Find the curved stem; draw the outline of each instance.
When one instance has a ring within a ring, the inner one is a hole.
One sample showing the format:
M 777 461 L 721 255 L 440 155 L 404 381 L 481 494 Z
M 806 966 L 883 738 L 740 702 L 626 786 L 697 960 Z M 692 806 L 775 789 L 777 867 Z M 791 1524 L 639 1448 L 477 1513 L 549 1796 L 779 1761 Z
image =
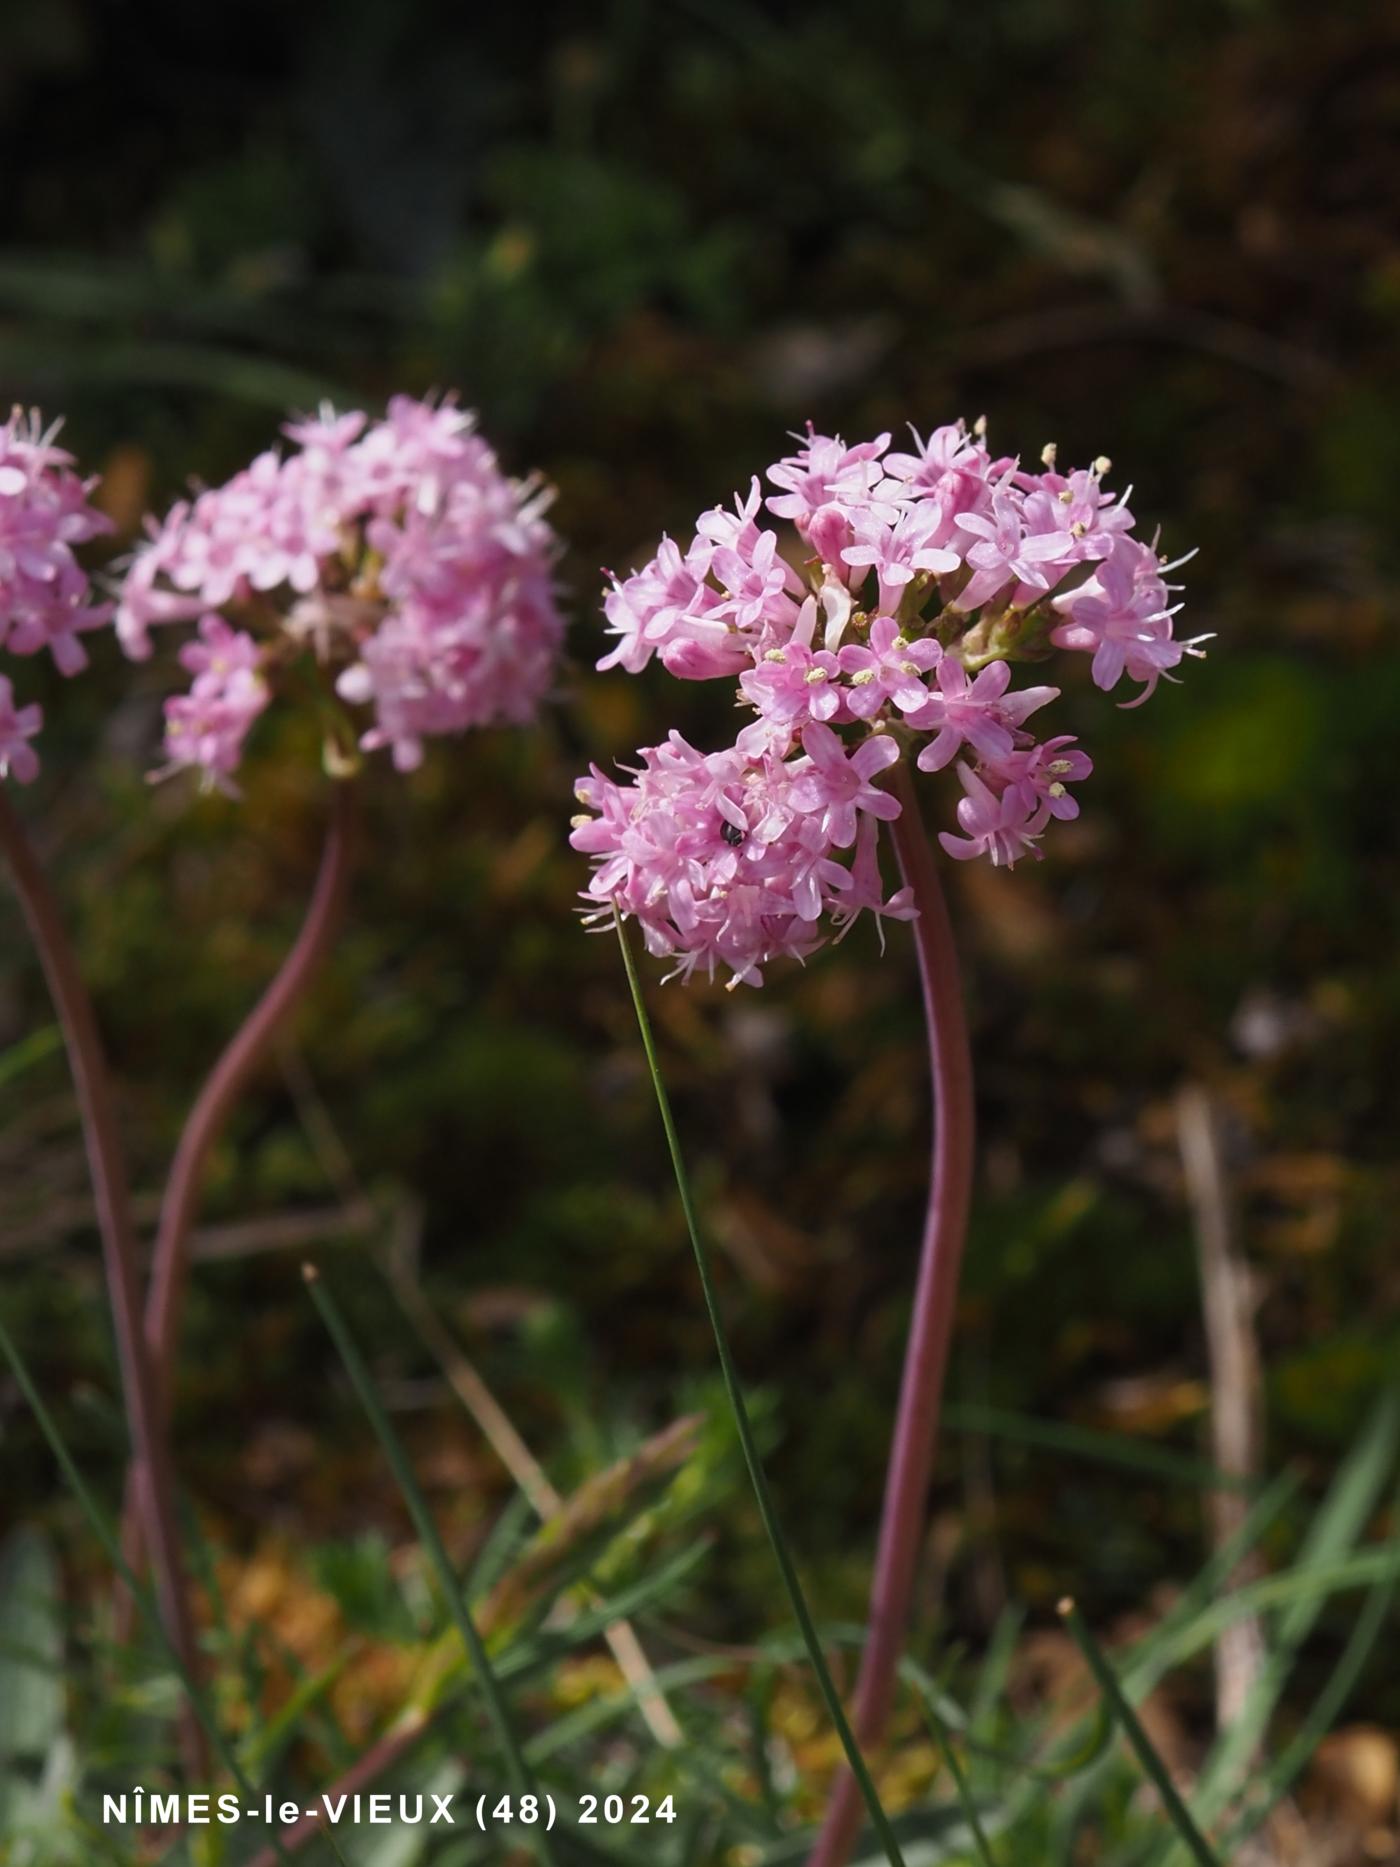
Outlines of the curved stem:
M 216 1062 L 185 1122 L 164 1193 L 159 1217 L 146 1312 L 146 1334 L 164 1398 L 168 1399 L 188 1269 L 187 1243 L 197 1212 L 207 1160 L 237 1100 L 325 957 L 336 932 L 348 881 L 353 830 L 351 783 L 337 780 L 333 790 L 332 814 L 314 889 L 300 931 L 268 988 Z
M 188 1675 L 194 1677 L 196 1652 L 177 1534 L 174 1476 L 158 1387 L 141 1324 L 137 1253 L 129 1190 L 108 1072 L 94 1013 L 57 902 L 4 787 L 0 785 L 0 841 L 59 1018 L 76 1092 L 97 1215 L 131 1445 L 143 1475 L 136 1501 L 153 1561 L 161 1617 L 171 1646 Z M 187 1766 L 198 1779 L 206 1775 L 207 1759 L 199 1727 L 188 1719 L 183 1726 Z
M 903 809 L 890 828 L 902 872 L 920 912 L 913 925 L 928 1036 L 934 1108 L 931 1178 L 917 1283 L 884 1498 L 864 1649 L 853 1704 L 853 1727 L 863 1747 L 881 1739 L 892 1707 L 923 1529 L 970 1202 L 974 1149 L 974 1106 L 971 1055 L 958 959 L 945 899 L 907 765 L 902 762 L 894 768 L 890 784 Z M 848 1772 L 837 1780 L 809 1867 L 845 1867 L 860 1819 L 860 1797 Z
M 335 935 L 346 890 L 353 846 L 353 792 L 350 780 L 334 783 L 331 818 L 314 889 L 299 933 L 269 986 L 215 1064 L 186 1119 L 162 1199 L 145 1314 L 145 1333 L 161 1412 L 169 1411 L 175 1358 L 188 1272 L 188 1240 L 197 1214 L 206 1164 L 233 1107 L 324 958 Z M 139 1457 L 128 1480 L 123 1539 L 128 1561 L 139 1569 L 142 1534 L 134 1502 L 143 1475 Z

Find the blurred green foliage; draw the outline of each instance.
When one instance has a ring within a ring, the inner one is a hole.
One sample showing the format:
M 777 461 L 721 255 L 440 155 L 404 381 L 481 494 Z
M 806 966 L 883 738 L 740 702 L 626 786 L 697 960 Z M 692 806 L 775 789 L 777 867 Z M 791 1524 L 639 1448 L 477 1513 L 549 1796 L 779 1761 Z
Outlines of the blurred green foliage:
M 1320 1485 L 1399 1352 L 1395 1055 L 1400 1032 L 1395 484 L 1400 470 L 1400 255 L 1392 199 L 1400 130 L 1394 9 L 1154 0 L 894 0 L 877 11 L 722 0 L 470 10 L 419 0 L 237 9 L 34 0 L 0 16 L 0 375 L 6 395 L 64 412 L 126 530 L 192 473 L 216 479 L 269 440 L 285 406 L 454 386 L 517 470 L 540 466 L 558 486 L 577 670 L 541 732 L 438 747 L 413 781 L 375 771 L 352 917 L 314 997 L 218 1154 L 206 1210 L 227 1255 L 199 1265 L 180 1393 L 180 1456 L 193 1498 L 236 1547 L 272 1531 L 311 1542 L 404 1522 L 298 1288 L 295 1250 L 255 1251 L 258 1224 L 311 1215 L 298 1250 L 337 1249 L 352 1313 L 465 1535 L 494 1513 L 506 1482 L 460 1421 L 370 1260 L 386 1229 L 314 1216 L 364 1196 L 421 1250 L 425 1283 L 563 1489 L 698 1398 L 711 1355 L 613 942 L 587 939 L 571 914 L 582 867 L 563 842 L 574 772 L 677 727 L 704 743 L 726 730 L 724 698 L 659 678 L 595 677 L 597 564 L 625 567 L 768 461 L 806 417 L 853 435 L 985 412 L 1005 448 L 1109 455 L 1174 554 L 1196 543 L 1186 619 L 1212 653 L 1141 711 L 1119 712 L 1069 668 L 1061 716 L 1097 759 L 1081 821 L 1056 833 L 1044 867 L 953 877 L 979 1057 L 982 1170 L 953 1377 L 954 1399 L 1198 1451 L 1204 1401 L 1199 1295 L 1172 1108 L 1184 1080 L 1210 1084 L 1223 1108 L 1269 1383 L 1272 1467 L 1296 1458 Z M 742 1366 L 770 1395 L 774 1481 L 829 1614 L 859 1614 L 911 1282 L 929 1120 L 910 951 L 898 927 L 883 958 L 868 930 L 754 995 L 672 987 L 654 996 L 673 1094 L 718 1247 Z M 314 745 L 294 726 L 264 734 L 240 804 L 147 785 L 167 664 L 126 667 L 106 643 L 72 686 L 25 668 L 51 720 L 33 819 L 72 906 L 118 1070 L 139 1188 L 154 1193 L 191 1090 L 278 960 L 309 886 L 325 804 Z M 1193 1566 L 1205 1531 L 1196 1490 L 968 1431 L 942 1457 L 926 1609 L 942 1577 L 953 1629 L 980 1642 L 1009 1593 L 1042 1612 L 1068 1587 L 1107 1614 Z M 52 1052 L 0 1085 L 0 1235 L 8 1311 L 88 1464 L 116 1486 L 121 1437 L 64 1063 Z M 716 1582 L 688 1606 L 691 1627 L 744 1640 L 770 1613 L 766 1558 L 736 1486 Z M 12 910 L 0 904 L 0 1050 L 50 1018 Z M 43 1449 L 5 1399 L 6 1498 L 54 1509 Z M 1369 1715 L 1400 1718 L 1394 1682 L 1367 1677 Z

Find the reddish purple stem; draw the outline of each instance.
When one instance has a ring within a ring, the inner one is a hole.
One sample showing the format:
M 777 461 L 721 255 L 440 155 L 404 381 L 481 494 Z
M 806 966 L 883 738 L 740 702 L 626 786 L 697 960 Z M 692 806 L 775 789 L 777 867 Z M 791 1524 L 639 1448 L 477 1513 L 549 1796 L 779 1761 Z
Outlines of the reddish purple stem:
M 195 1676 L 197 1656 L 177 1532 L 174 1474 L 159 1391 L 141 1325 L 136 1235 L 109 1074 L 93 1009 L 55 897 L 4 788 L 0 784 L 0 840 L 60 1022 L 76 1092 L 99 1229 L 131 1445 L 143 1477 L 134 1501 L 153 1559 L 158 1603 L 167 1638 L 191 1677 Z M 208 1766 L 201 1730 L 191 1717 L 181 1724 L 186 1764 L 195 1780 L 204 1779 Z
M 905 762 L 892 771 L 890 786 L 903 807 L 891 830 L 902 873 L 920 911 L 913 923 L 928 1036 L 934 1107 L 931 1179 L 918 1276 L 882 1512 L 866 1639 L 853 1704 L 853 1729 L 863 1748 L 881 1741 L 892 1709 L 920 1551 L 969 1210 L 974 1156 L 974 1103 L 971 1055 L 957 951 L 937 868 Z M 809 1867 L 845 1867 L 860 1823 L 862 1806 L 855 1779 L 845 1770 L 836 1781 Z
M 353 784 L 347 780 L 334 783 L 332 813 L 315 886 L 300 931 L 270 985 L 215 1064 L 186 1120 L 162 1199 L 145 1316 L 145 1333 L 162 1413 L 169 1413 L 179 1331 L 187 1282 L 189 1236 L 196 1218 L 207 1161 L 237 1100 L 319 968 L 335 936 L 347 887 L 353 841 Z M 125 1537 L 128 1559 L 139 1564 L 143 1531 L 134 1504 L 142 1473 L 139 1457 L 128 1480 Z

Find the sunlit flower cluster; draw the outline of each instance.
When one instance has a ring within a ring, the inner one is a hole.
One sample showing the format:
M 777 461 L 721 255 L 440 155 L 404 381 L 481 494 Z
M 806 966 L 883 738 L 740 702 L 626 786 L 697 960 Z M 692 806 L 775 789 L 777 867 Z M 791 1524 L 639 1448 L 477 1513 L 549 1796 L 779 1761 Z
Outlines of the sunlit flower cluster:
M 194 679 L 166 708 L 166 768 L 197 767 L 207 783 L 230 790 L 247 734 L 278 688 L 305 678 L 344 705 L 372 713 L 358 740 L 365 751 L 387 746 L 399 770 L 420 764 L 424 738 L 532 718 L 551 682 L 564 629 L 552 587 L 557 542 L 544 516 L 549 496 L 539 485 L 508 480 L 469 414 L 453 406 L 397 397 L 382 420 L 328 411 L 287 425 L 291 451 L 268 450 L 223 486 L 198 492 L 149 528 L 124 577 L 115 621 L 129 654 L 148 655 L 153 624 L 195 623 L 179 658 Z
M 900 815 L 900 805 L 876 780 L 903 756 L 927 772 L 955 765 L 962 794 L 942 843 L 950 856 L 1008 866 L 1039 851 L 1046 826 L 1079 812 L 1069 787 L 1090 776 L 1092 761 L 1067 734 L 1038 739 L 1027 723 L 1060 693 L 1051 685 L 1012 686 L 1014 664 L 1042 662 L 1058 649 L 1089 653 L 1094 683 L 1110 691 L 1125 677 L 1141 684 L 1136 706 L 1199 645 L 1175 637 L 1172 566 L 1137 536 L 1127 497 L 1107 491 L 1108 460 L 1063 474 L 1050 447 L 1035 470 L 990 454 L 982 431 L 957 423 L 893 452 L 889 434 L 856 446 L 809 432 L 795 453 L 768 468 L 768 497 L 755 477 L 746 497 L 702 515 L 688 547 L 667 539 L 644 569 L 612 583 L 603 605 L 615 646 L 599 665 L 639 672 L 654 658 L 678 678 L 736 680 L 739 704 L 755 714 L 729 750 L 705 758 L 673 734 L 619 785 L 597 770 L 580 783 L 573 844 L 596 860 L 587 898 L 601 914 L 635 915 L 651 952 L 674 958 L 680 975 L 726 965 L 736 981 L 761 982 L 763 964 L 779 953 L 802 959 L 864 909 L 908 915 L 906 895 L 882 900 L 877 826 Z
M 72 456 L 55 445 L 58 423 L 45 430 L 38 414 L 15 410 L 0 429 L 0 649 L 24 658 L 46 650 L 62 674 L 71 676 L 86 667 L 88 659 L 81 637 L 110 619 L 111 605 L 93 602 L 89 578 L 74 556 L 74 548 L 111 529 L 109 521 L 89 503 L 95 480 L 82 480 L 73 470 Z M 37 703 L 17 704 L 11 679 L 0 674 L 0 776 L 30 784 L 38 773 L 39 759 L 33 742 L 42 727 L 42 710 Z

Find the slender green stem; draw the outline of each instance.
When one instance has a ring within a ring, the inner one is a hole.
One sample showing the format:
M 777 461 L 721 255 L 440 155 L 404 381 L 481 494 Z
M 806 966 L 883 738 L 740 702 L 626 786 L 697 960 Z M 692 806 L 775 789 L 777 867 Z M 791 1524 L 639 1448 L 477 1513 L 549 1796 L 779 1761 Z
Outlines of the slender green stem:
M 219 1760 L 249 1805 L 256 1799 L 256 1789 L 224 1737 L 203 1690 L 187 1666 L 150 1595 L 123 1556 L 117 1536 L 74 1461 L 10 1333 L 0 1319 L 0 1352 L 8 1363 L 67 1482 L 103 1550 L 165 1648 L 197 1718 Z M 273 1836 L 279 1860 L 288 1859 Z
M 311 1295 L 345 1365 L 353 1387 L 375 1431 L 401 1491 L 422 1544 L 437 1575 L 450 1612 L 479 1680 L 513 1793 L 518 1797 L 534 1793 L 531 1773 L 513 1729 L 503 1694 L 452 1564 L 403 1447 L 377 1395 L 371 1375 L 339 1309 L 313 1266 L 303 1271 Z M 537 1825 L 528 1832 L 539 1859 L 552 1867 L 554 1855 L 543 1827 Z
M 616 923 L 623 961 L 681 1204 L 716 1345 L 722 1376 L 760 1514 L 822 1695 L 873 1824 L 892 1867 L 904 1867 L 901 1850 L 837 1693 L 790 1551 L 779 1522 L 758 1449 L 722 1315 L 707 1249 L 701 1234 L 677 1130 L 664 1082 L 632 948 L 620 916 Z
M 1060 1604 L 1060 1613 L 1145 1772 L 1155 1786 L 1174 1828 L 1200 1867 L 1221 1867 L 1217 1857 L 1201 1832 L 1172 1781 L 1169 1772 L 1129 1702 L 1111 1666 L 1075 1603 L 1069 1600 Z
M 964 1771 L 958 1759 L 953 1745 L 941 1721 L 930 1705 L 926 1705 L 926 1719 L 941 1755 L 953 1778 L 958 1799 L 968 1822 L 978 1856 L 984 1867 L 997 1867 Z

